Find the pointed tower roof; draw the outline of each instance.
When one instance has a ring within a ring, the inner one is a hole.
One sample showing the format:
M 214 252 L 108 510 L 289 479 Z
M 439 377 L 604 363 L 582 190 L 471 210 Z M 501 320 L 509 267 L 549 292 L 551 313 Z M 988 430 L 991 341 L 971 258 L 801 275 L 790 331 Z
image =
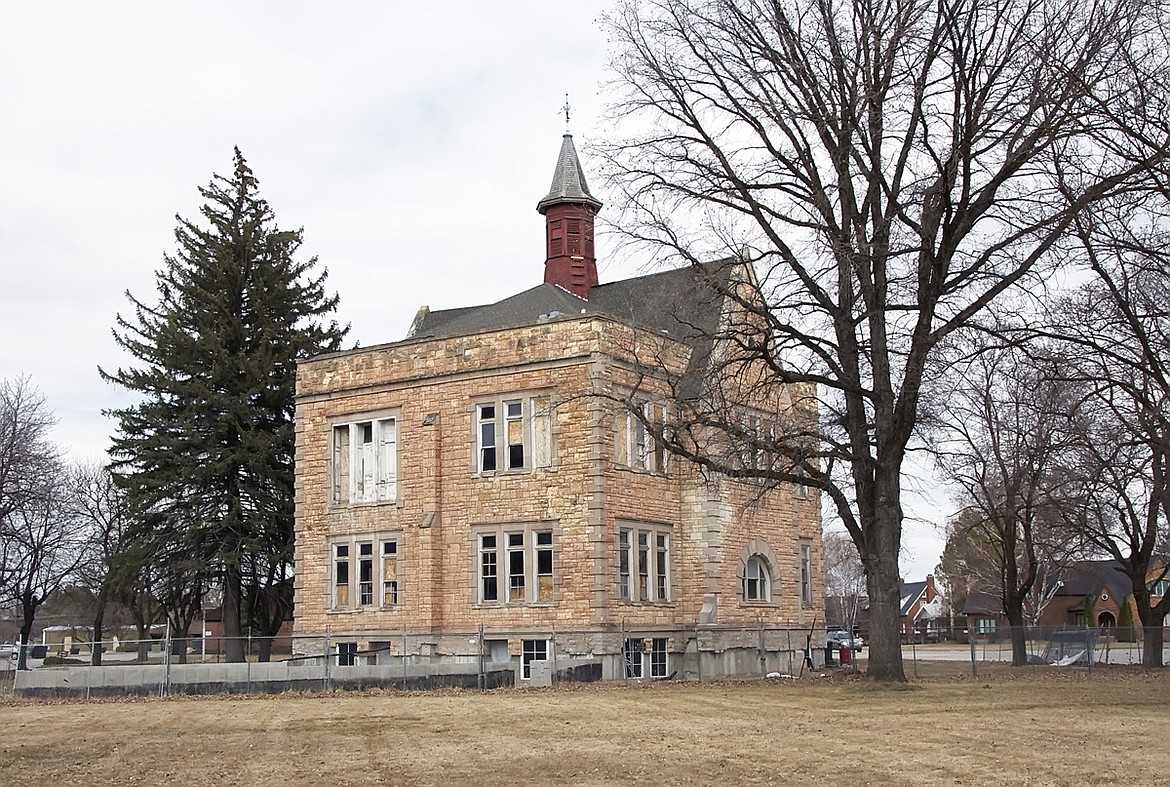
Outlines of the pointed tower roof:
M 537 211 L 544 215 L 550 206 L 563 203 L 587 204 L 599 211 L 603 203 L 590 194 L 570 133 L 566 132 L 563 137 L 562 145 L 549 193 L 537 205 Z

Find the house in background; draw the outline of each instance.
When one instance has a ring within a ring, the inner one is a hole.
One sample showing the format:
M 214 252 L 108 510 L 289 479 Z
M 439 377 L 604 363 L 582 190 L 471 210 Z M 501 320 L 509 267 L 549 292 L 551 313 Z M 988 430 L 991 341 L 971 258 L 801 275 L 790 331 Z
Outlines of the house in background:
M 820 583 L 820 505 L 817 492 L 801 484 L 765 490 L 757 483 L 713 475 L 669 456 L 653 437 L 679 407 L 672 393 L 707 385 L 716 361 L 734 350 L 714 338 L 737 310 L 729 291 L 750 292 L 753 270 L 735 260 L 599 284 L 594 253 L 594 217 L 602 204 L 589 191 L 571 136 L 565 134 L 549 194 L 537 204 L 547 232 L 544 281 L 494 304 L 437 311 L 422 307 L 404 341 L 317 357 L 299 365 L 296 403 L 295 648 L 308 655 L 326 646 L 339 665 L 412 657 L 436 664 L 506 663 L 527 681 L 535 663 L 607 678 L 650 678 L 791 671 L 801 664 L 808 629 L 824 616 Z M 767 399 L 745 397 L 741 405 L 745 428 L 769 431 L 788 418 L 816 419 L 815 390 L 792 386 Z M 773 461 L 753 451 L 743 463 Z
M 1055 575 L 1050 582 L 1040 582 L 1051 587 L 1050 596 L 1041 610 L 1037 624 L 1039 628 L 1054 630 L 1091 627 L 1114 631 L 1123 623 L 1122 606 L 1128 606 L 1133 626 L 1140 628 L 1133 595 L 1133 584 L 1116 560 L 1097 560 L 1093 561 L 1079 561 L 1054 569 Z M 1003 613 L 1001 597 L 994 592 L 972 591 L 968 595 L 962 610 L 974 632 L 981 635 L 1007 634 L 1009 625 Z M 1148 579 L 1152 603 L 1159 603 L 1170 585 L 1160 565 L 1151 570 Z
M 937 641 L 945 638 L 948 626 L 946 609 L 936 589 L 934 575 L 928 575 L 923 582 L 911 582 L 899 581 L 901 628 L 903 640 L 920 642 Z

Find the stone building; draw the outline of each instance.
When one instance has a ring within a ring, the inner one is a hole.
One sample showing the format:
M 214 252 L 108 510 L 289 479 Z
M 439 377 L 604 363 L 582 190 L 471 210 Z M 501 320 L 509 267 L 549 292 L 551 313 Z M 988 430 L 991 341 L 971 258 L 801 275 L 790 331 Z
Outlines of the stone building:
M 296 647 L 309 654 L 324 640 L 335 664 L 427 663 L 508 665 L 519 681 L 552 674 L 616 678 L 698 677 L 799 669 L 814 623 L 822 623 L 819 496 L 802 484 L 766 490 L 756 483 L 706 474 L 662 450 L 653 433 L 672 418 L 671 379 L 701 383 L 721 349 L 715 336 L 735 309 L 727 293 L 753 273 L 735 260 L 600 284 L 594 255 L 593 218 L 602 205 L 588 189 L 570 134 L 565 134 L 550 193 L 537 206 L 546 219 L 547 249 L 543 283 L 494 304 L 434 312 L 421 308 L 405 340 L 311 359 L 299 367 L 296 421 Z M 800 404 L 789 394 L 744 408 L 745 422 L 766 424 Z

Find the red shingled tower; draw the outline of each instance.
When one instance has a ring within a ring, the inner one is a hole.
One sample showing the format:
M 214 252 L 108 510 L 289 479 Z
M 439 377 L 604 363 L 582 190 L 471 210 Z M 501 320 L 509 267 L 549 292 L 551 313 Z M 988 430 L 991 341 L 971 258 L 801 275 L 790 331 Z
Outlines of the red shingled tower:
M 590 289 L 599 283 L 594 248 L 594 217 L 603 204 L 590 194 L 570 133 L 565 133 L 550 192 L 538 203 L 537 210 L 546 217 L 546 257 L 544 281 L 561 287 L 583 298 L 588 299 Z

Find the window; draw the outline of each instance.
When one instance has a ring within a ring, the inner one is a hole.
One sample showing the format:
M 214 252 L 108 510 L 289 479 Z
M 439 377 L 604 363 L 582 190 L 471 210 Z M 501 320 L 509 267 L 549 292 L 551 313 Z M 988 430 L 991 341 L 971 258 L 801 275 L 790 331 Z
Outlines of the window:
M 390 417 L 335 425 L 333 429 L 332 457 L 332 500 L 334 504 L 362 503 L 392 501 L 397 498 L 397 431 L 395 418 Z
M 642 679 L 646 674 L 646 665 L 649 661 L 649 678 L 666 678 L 668 674 L 668 661 L 667 646 L 668 640 L 664 638 L 654 638 L 650 640 L 650 651 L 646 652 L 646 640 L 637 638 L 631 638 L 624 641 L 622 649 L 622 656 L 625 679 Z
M 362 542 L 358 545 L 359 606 L 372 606 L 374 599 L 374 565 L 373 546 L 372 542 Z
M 338 666 L 352 666 L 356 664 L 357 648 L 357 643 L 353 642 L 343 642 L 337 644 L 337 662 Z
M 554 533 L 547 529 L 503 529 L 496 531 L 479 532 L 478 537 L 478 582 L 480 603 L 500 603 L 515 604 L 552 601 L 555 583 L 554 562 Z M 506 590 L 502 594 L 499 582 L 502 557 Z
M 811 606 L 813 602 L 812 577 L 812 568 L 811 545 L 806 543 L 801 543 L 799 548 L 800 562 L 800 581 L 801 603 L 805 606 Z
M 335 544 L 334 549 L 334 607 L 348 607 L 350 603 L 349 544 Z
M 764 560 L 759 556 L 752 556 L 745 565 L 742 584 L 742 592 L 744 601 L 763 602 L 771 601 L 770 575 Z
M 398 559 L 397 540 L 389 539 L 382 541 L 382 606 L 396 606 L 398 602 Z
M 531 679 L 531 662 L 535 660 L 547 660 L 548 656 L 548 644 L 547 640 L 522 640 L 522 662 L 521 679 L 526 680 Z
M 625 678 L 630 679 L 639 679 L 643 677 L 643 668 L 645 641 L 641 639 L 626 639 L 623 645 L 622 652 L 625 669 Z
M 771 468 L 774 462 L 775 454 L 774 449 L 776 441 L 776 424 L 755 414 L 744 414 L 741 420 L 743 435 L 740 456 L 741 463 L 744 469 L 765 470 Z
M 975 619 L 975 634 L 994 634 L 997 629 L 997 622 L 995 618 L 988 618 L 983 617 Z
M 653 638 L 650 656 L 650 665 L 651 663 L 650 676 L 653 678 L 664 678 L 668 677 L 667 638 Z
M 534 588 L 537 601 L 551 601 L 553 593 L 553 535 L 551 531 L 541 531 L 535 533 L 535 547 L 537 580 Z
M 622 527 L 618 533 L 618 551 L 619 599 L 625 601 L 665 602 L 670 600 L 670 531 L 660 527 Z
M 333 608 L 338 609 L 358 609 L 377 606 L 388 607 L 397 606 L 399 598 L 399 541 L 397 537 L 362 536 L 358 535 L 334 542 L 331 547 L 333 556 L 332 583 Z
M 654 433 L 662 434 L 665 423 L 665 407 L 660 404 L 646 402 L 638 405 L 638 412 L 623 411 L 615 417 L 615 464 L 652 472 L 663 473 L 667 472 L 668 458 L 663 442 L 654 438 Z M 649 430 L 647 424 L 652 425 Z
M 493 473 L 499 471 L 517 471 L 550 466 L 552 461 L 551 424 L 551 405 L 549 397 L 537 397 L 529 399 L 521 398 L 479 403 L 476 408 L 477 471 L 483 473 Z
M 1149 593 L 1151 596 L 1164 597 L 1170 592 L 1170 580 L 1166 579 L 1162 579 L 1155 582 L 1150 583 L 1149 588 Z

